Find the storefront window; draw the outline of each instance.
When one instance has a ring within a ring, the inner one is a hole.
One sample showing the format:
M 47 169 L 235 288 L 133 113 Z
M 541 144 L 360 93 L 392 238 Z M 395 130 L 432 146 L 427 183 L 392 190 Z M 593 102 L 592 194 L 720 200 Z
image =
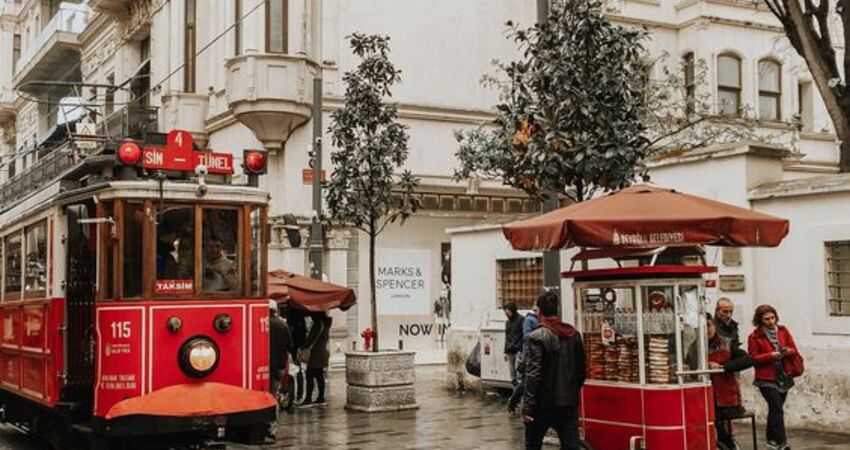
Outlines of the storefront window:
M 637 333 L 637 321 L 634 292 L 633 288 L 588 288 L 581 291 L 582 311 L 581 315 L 587 359 L 587 371 L 588 379 L 626 382 L 639 383 L 639 355 Z
M 5 283 L 4 281 L 5 293 L 4 298 L 6 301 L 19 300 L 22 287 L 21 279 L 22 275 L 22 268 L 21 264 L 22 258 L 22 237 L 19 231 L 5 237 L 5 264 L 4 269 Z
M 264 227 L 262 210 L 261 206 L 252 208 L 250 220 L 251 224 L 251 252 L 250 256 L 251 264 L 251 296 L 255 297 L 262 294 L 263 257 L 263 231 Z
M 240 232 L 239 210 L 233 209 L 215 209 L 209 208 L 203 210 L 203 221 L 202 225 L 203 235 L 203 256 L 202 289 L 205 293 L 228 292 L 240 291 L 242 287 L 239 266 L 239 240 Z
M 29 294 L 44 296 L 46 291 L 47 279 L 47 225 L 45 220 L 35 225 L 28 227 L 25 232 L 26 244 L 25 290 Z
M 524 258 L 503 260 L 497 261 L 499 307 L 511 301 L 516 303 L 520 309 L 531 309 L 536 299 L 543 291 L 543 275 L 542 258 Z
M 142 277 L 143 243 L 142 237 L 144 220 L 144 212 L 142 202 L 129 202 L 124 205 L 123 224 L 123 298 L 136 298 L 142 296 Z
M 156 279 L 154 287 L 154 293 L 159 295 L 168 294 L 192 294 L 194 290 L 194 272 L 195 260 L 194 255 L 195 217 L 194 208 L 190 206 L 182 207 L 169 207 L 160 212 L 156 232 Z

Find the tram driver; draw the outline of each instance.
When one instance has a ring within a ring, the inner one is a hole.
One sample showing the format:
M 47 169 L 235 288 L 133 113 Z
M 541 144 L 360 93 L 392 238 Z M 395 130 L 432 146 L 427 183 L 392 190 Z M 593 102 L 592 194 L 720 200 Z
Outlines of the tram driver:
M 204 277 L 203 281 L 204 291 L 209 292 L 222 292 L 238 290 L 239 286 L 236 265 L 224 252 L 224 245 L 221 239 L 213 237 L 208 240 L 204 246 Z

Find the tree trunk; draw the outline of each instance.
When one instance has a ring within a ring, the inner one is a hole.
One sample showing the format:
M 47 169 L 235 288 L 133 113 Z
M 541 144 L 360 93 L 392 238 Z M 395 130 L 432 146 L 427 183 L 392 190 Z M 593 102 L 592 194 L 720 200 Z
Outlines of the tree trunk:
M 372 346 L 372 351 L 377 352 L 379 348 L 378 341 L 379 337 L 378 328 L 376 291 L 375 260 L 375 252 L 376 236 L 373 231 L 369 235 L 369 266 L 370 288 L 371 323 L 373 335 Z
M 850 172 L 850 105 L 845 105 L 840 96 L 840 88 L 830 86 L 830 79 L 840 77 L 830 70 L 830 62 L 826 60 L 835 56 L 823 54 L 819 49 L 814 29 L 814 21 L 807 17 L 798 1 L 785 2 L 787 16 L 793 24 L 793 28 L 786 24 L 785 28 L 786 34 L 796 34 L 799 44 L 797 51 L 805 60 L 825 104 L 828 113 L 833 123 L 838 139 L 842 142 L 840 149 L 839 167 L 841 172 Z M 820 33 L 828 33 L 828 30 L 820 30 Z

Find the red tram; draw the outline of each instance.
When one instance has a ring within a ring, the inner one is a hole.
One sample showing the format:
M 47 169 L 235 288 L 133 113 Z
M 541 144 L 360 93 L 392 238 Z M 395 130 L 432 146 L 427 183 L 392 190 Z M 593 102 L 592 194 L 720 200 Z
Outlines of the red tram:
M 174 131 L 154 142 L 124 142 L 113 154 L 90 157 L 0 213 L 0 245 L 2 249 L 2 295 L 0 329 L 0 399 L 4 421 L 45 437 L 57 448 L 72 442 L 70 435 L 88 435 L 96 448 L 121 447 L 168 435 L 169 439 L 191 434 L 254 441 L 264 437 L 267 425 L 276 419 L 276 401 L 268 392 L 268 303 L 266 295 L 267 193 L 257 187 L 258 176 L 265 173 L 267 153 L 247 149 L 242 157 L 247 184 L 233 184 L 233 155 L 196 150 L 188 132 Z

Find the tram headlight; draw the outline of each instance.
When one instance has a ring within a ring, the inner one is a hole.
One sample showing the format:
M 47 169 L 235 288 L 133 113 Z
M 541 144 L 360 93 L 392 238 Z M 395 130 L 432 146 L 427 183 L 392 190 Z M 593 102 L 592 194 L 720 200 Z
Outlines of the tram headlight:
M 195 378 L 202 378 L 212 373 L 216 368 L 219 362 L 220 357 L 219 350 L 214 341 L 204 336 L 198 336 L 189 339 L 182 345 L 178 355 L 178 362 L 182 370 L 189 376 Z

